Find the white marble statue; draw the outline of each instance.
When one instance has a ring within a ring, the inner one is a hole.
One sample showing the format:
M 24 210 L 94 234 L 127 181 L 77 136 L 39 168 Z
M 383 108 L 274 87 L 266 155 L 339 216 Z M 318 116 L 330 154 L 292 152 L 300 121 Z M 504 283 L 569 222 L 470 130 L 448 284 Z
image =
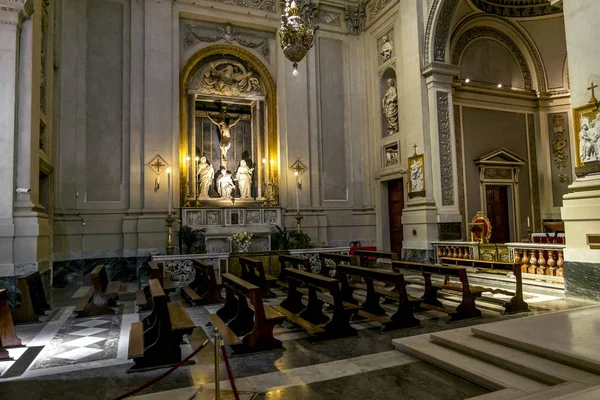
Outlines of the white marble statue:
M 223 198 L 231 199 L 233 196 L 233 192 L 235 188 L 231 173 L 227 172 L 225 169 L 221 169 L 221 175 L 217 178 L 217 182 L 216 182 L 218 194 Z
M 211 165 L 207 163 L 207 159 L 203 155 L 200 159 L 198 166 L 197 176 L 198 182 L 198 198 L 209 198 L 209 191 L 213 181 L 214 177 L 214 169 Z
M 413 159 L 413 163 L 410 167 L 411 171 L 411 192 L 419 192 L 424 190 L 423 170 L 422 166 L 417 159 Z
M 380 49 L 380 56 L 382 57 L 382 61 L 384 62 L 388 60 L 392 57 L 393 51 L 393 44 L 392 42 L 387 35 L 382 37 L 382 42 L 383 42 Z
M 226 119 L 223 117 L 216 120 L 207 115 L 208 119 L 218 127 L 220 132 L 220 138 L 221 160 L 221 165 L 227 166 L 227 153 L 231 145 L 231 136 L 230 129 L 234 126 L 240 121 L 241 117 L 238 117 L 234 122 L 230 123 L 225 122 Z M 224 112 L 221 113 L 224 114 Z
M 594 161 L 597 159 L 596 150 L 593 134 L 590 130 L 588 124 L 584 123 L 582 126 L 579 136 L 580 140 L 580 157 L 582 162 Z
M 397 91 L 395 87 L 395 83 L 394 79 L 389 78 L 387 81 L 388 88 L 382 100 L 382 105 L 383 113 L 387 121 L 388 130 L 388 134 L 392 134 L 398 131 L 398 106 Z
M 238 183 L 238 187 L 240 192 L 240 198 L 245 199 L 251 197 L 251 187 L 253 168 L 248 168 L 247 164 L 245 160 L 241 160 L 240 165 L 237 170 L 235 179 Z

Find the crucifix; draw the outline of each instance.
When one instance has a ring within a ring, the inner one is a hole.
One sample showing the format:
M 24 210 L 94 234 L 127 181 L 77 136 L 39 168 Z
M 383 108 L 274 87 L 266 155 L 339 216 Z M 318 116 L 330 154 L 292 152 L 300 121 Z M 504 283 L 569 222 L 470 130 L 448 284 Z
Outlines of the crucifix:
M 160 159 L 158 158 L 150 165 L 155 168 L 157 172 L 158 173 L 160 174 L 162 167 L 166 166 L 166 164 L 162 163 Z
M 417 146 L 415 142 L 412 147 L 413 147 L 414 151 L 414 154 L 412 155 L 416 156 L 417 155 L 416 148 L 417 150 Z
M 599 86 L 597 85 L 596 85 L 592 82 L 591 81 L 591 86 L 586 89 L 589 91 L 591 90 L 591 97 L 589 101 L 589 103 L 599 104 L 596 98 L 595 97 L 595 90 L 593 90 Z
M 228 123 L 225 121 L 234 117 L 226 113 L 226 106 L 222 103 L 220 113 L 218 114 L 219 116 L 216 120 L 212 118 L 207 113 L 207 118 L 214 124 L 218 127 L 220 134 L 221 162 L 222 167 L 227 167 L 227 153 L 231 145 L 231 134 L 230 129 L 238 123 L 241 119 L 241 115 L 238 115 L 236 120 L 234 122 Z

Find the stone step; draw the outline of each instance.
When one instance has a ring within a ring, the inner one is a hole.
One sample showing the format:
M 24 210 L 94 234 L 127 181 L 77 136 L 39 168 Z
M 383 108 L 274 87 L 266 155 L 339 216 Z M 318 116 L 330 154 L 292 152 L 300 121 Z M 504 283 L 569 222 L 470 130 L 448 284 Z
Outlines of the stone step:
M 594 387 L 588 388 L 553 399 L 554 400 L 595 400 L 600 399 L 600 386 L 596 386 Z
M 566 395 L 571 395 L 577 393 L 581 391 L 590 389 L 590 386 L 579 382 L 569 382 L 554 386 L 548 389 L 539 391 L 535 393 L 527 395 L 522 396 L 515 399 L 516 400 L 551 400 L 562 399 Z
M 547 388 L 546 384 L 540 382 L 506 370 L 431 342 L 428 334 L 399 339 L 395 339 L 391 342 L 398 350 L 430 363 L 491 390 L 501 390 L 507 388 L 514 388 L 526 393 L 532 393 Z
M 591 386 L 600 384 L 600 376 L 567 365 L 552 361 L 547 359 L 474 336 L 469 327 L 452 330 L 431 334 L 430 338 L 432 342 L 464 354 L 484 361 L 494 365 L 539 381 L 549 385 L 558 385 L 565 382 L 580 382 Z

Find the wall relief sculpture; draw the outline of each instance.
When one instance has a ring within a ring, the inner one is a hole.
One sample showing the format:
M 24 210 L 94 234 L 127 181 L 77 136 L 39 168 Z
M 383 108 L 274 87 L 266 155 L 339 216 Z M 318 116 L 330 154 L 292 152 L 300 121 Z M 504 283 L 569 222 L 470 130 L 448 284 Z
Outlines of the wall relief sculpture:
M 240 7 L 266 11 L 272 12 L 276 11 L 275 0 L 211 0 L 209 1 Z
M 450 123 L 449 96 L 449 92 L 438 91 L 436 95 L 438 122 L 439 148 L 441 176 L 442 196 L 442 205 L 447 206 L 454 205 L 454 190 L 452 152 L 452 148 L 451 144 L 452 138 Z
M 205 94 L 246 97 L 257 96 L 262 96 L 264 91 L 256 73 L 250 70 L 238 61 L 227 59 L 222 59 L 209 62 L 196 70 L 190 80 L 188 85 L 188 89 L 195 90 Z
M 393 43 L 389 37 L 390 36 L 386 35 L 382 37 L 382 43 L 380 47 L 380 50 L 381 62 L 385 62 L 391 59 L 393 54 Z
M 350 6 L 346 6 L 345 11 L 346 26 L 349 33 L 357 35 L 365 28 L 366 22 L 366 6 L 364 2 L 360 2 L 356 7 Z
M 258 37 L 251 39 L 246 39 L 230 25 L 222 26 L 217 25 L 216 30 L 217 34 L 208 36 L 199 34 L 194 25 L 188 24 L 185 27 L 187 31 L 185 35 L 184 44 L 184 48 L 187 49 L 191 47 L 196 41 L 210 43 L 221 41 L 228 43 L 236 43 L 244 47 L 252 49 L 257 49 L 264 58 L 269 59 L 270 51 L 270 46 L 268 38 L 262 38 Z
M 387 167 L 399 164 L 399 149 L 398 142 L 394 142 L 394 143 L 388 145 L 384 147 L 384 167 Z

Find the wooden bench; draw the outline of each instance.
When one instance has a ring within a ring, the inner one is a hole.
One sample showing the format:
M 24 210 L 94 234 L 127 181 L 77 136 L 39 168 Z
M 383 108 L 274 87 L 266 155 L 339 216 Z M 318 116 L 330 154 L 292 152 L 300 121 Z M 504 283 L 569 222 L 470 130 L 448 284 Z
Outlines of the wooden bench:
M 342 298 L 339 281 L 318 274 L 291 268 L 285 268 L 280 276 L 288 282 L 288 296 L 280 305 L 273 308 L 283 313 L 289 321 L 303 328 L 320 340 L 328 340 L 358 335 L 357 330 L 350 325 L 350 317 L 358 311 L 358 307 L 353 304 L 345 303 Z M 323 312 L 323 294 L 318 294 L 317 289 L 323 289 L 330 294 L 333 307 L 333 314 L 331 318 L 327 317 Z M 306 286 L 308 293 L 308 303 L 305 307 L 301 300 L 303 294 L 299 288 L 300 284 Z
M 186 287 L 181 287 L 181 294 L 191 305 L 222 303 L 226 300 L 221 296 L 221 289 L 217 281 L 213 266 L 200 260 L 192 260 L 193 266 L 195 270 L 195 276 L 193 281 Z
M 384 325 L 383 331 L 409 328 L 417 326 L 421 326 L 419 320 L 415 318 L 413 314 L 414 302 L 410 301 L 406 291 L 406 284 L 404 280 L 404 276 L 400 273 L 392 272 L 386 270 L 345 265 L 337 265 L 338 279 L 340 280 L 342 288 L 342 296 L 346 301 L 357 302 L 353 296 L 353 289 L 349 282 L 349 276 L 359 276 L 365 280 L 367 293 L 365 301 L 361 305 L 361 310 L 357 315 L 374 320 Z M 378 281 L 393 284 L 397 292 L 385 291 L 389 293 L 398 302 L 397 311 L 388 318 L 386 310 L 380 305 L 383 290 L 378 291 L 375 287 L 374 281 Z
M 374 251 L 360 250 L 354 250 L 354 256 L 358 257 L 360 266 L 365 267 L 372 267 L 375 262 L 379 259 L 383 259 L 387 260 L 394 261 L 398 260 L 398 255 L 395 253 Z
M 482 272 L 498 274 L 506 274 L 511 271 L 515 277 L 515 292 L 511 293 L 500 290 L 485 289 L 492 293 L 501 293 L 513 296 L 507 303 L 503 300 L 482 295 L 481 299 L 487 301 L 503 305 L 505 314 L 511 314 L 530 311 L 528 304 L 523 300 L 522 273 L 521 265 L 511 263 L 496 261 L 462 259 L 446 257 L 441 257 L 440 262 L 444 265 L 467 266 L 476 268 L 478 272 Z
M 21 346 L 21 339 L 17 337 L 10 309 L 8 302 L 8 298 L 6 289 L 0 289 L 0 360 L 10 360 L 11 358 L 5 348 Z
M 33 273 L 17 278 L 17 286 L 22 294 L 21 306 L 12 313 L 14 323 L 32 323 L 39 322 L 38 315 L 44 315 L 46 310 L 50 310 L 51 308 L 47 301 L 44 289 L 39 272 L 33 272 Z
M 225 305 L 209 318 L 212 324 L 219 329 L 220 334 L 232 349 L 235 354 L 272 350 L 282 348 L 282 342 L 273 336 L 273 330 L 276 325 L 282 323 L 285 317 L 273 308 L 264 304 L 261 289 L 255 285 L 231 274 L 227 273 L 222 275 L 222 281 L 226 291 Z
M 170 278 L 164 276 L 163 268 L 162 267 L 162 262 L 160 265 L 153 261 L 147 261 L 148 268 L 149 280 L 154 279 L 158 280 L 163 290 L 167 296 L 176 289 L 176 287 Z M 150 294 L 148 284 L 143 289 L 136 291 L 136 302 L 138 306 L 138 311 L 144 311 L 148 310 L 149 306 Z
M 357 256 L 346 255 L 329 253 L 319 253 L 319 258 L 321 266 L 320 274 L 327 277 L 335 277 L 335 266 L 339 264 L 355 265 L 357 266 L 359 265 L 359 261 Z
M 181 303 L 177 302 L 168 303 L 166 295 L 156 278 L 149 281 L 150 302 L 152 309 L 151 313 L 141 321 L 133 323 L 130 333 L 129 340 L 128 358 L 133 360 L 135 364 L 127 372 L 165 367 L 179 363 L 181 359 L 181 344 L 183 336 L 191 334 L 195 326 L 187 314 Z
M 450 315 L 450 321 L 481 317 L 481 311 L 476 307 L 475 302 L 476 298 L 480 297 L 483 291 L 481 288 L 470 288 L 466 269 L 461 267 L 437 265 L 404 261 L 392 261 L 392 267 L 394 271 L 407 270 L 419 272 L 423 275 L 423 281 L 415 281 L 411 279 L 405 279 L 406 282 L 413 283 L 424 284 L 425 288 L 420 307 L 430 309 L 446 312 Z M 460 291 L 462 295 L 461 301 L 454 311 L 446 309 L 443 305 L 437 298 L 437 292 L 442 289 L 446 289 L 456 291 Z M 432 283 L 431 278 L 431 274 L 444 276 L 444 283 L 440 285 Z M 460 283 L 456 284 L 449 282 L 450 276 L 459 278 Z
M 286 268 L 294 268 L 299 270 L 303 270 L 309 272 L 311 271 L 310 267 L 310 263 L 308 259 L 298 257 L 294 256 L 284 255 L 279 255 L 280 270 L 280 274 L 276 283 L 280 286 L 286 288 L 288 287 L 288 283 L 282 277 L 284 276 Z
M 239 261 L 241 268 L 241 278 L 246 281 L 254 284 L 259 287 L 263 298 L 272 298 L 277 296 L 271 291 L 271 286 L 273 286 L 278 278 L 265 273 L 263 262 L 254 258 L 244 257 L 239 257 Z
M 74 311 L 79 318 L 84 317 L 88 317 L 100 315 L 114 314 L 115 312 L 111 307 L 116 306 L 116 300 L 118 297 L 120 282 L 109 282 L 105 266 L 99 265 L 92 270 L 90 275 L 91 281 L 93 286 L 81 299 Z

